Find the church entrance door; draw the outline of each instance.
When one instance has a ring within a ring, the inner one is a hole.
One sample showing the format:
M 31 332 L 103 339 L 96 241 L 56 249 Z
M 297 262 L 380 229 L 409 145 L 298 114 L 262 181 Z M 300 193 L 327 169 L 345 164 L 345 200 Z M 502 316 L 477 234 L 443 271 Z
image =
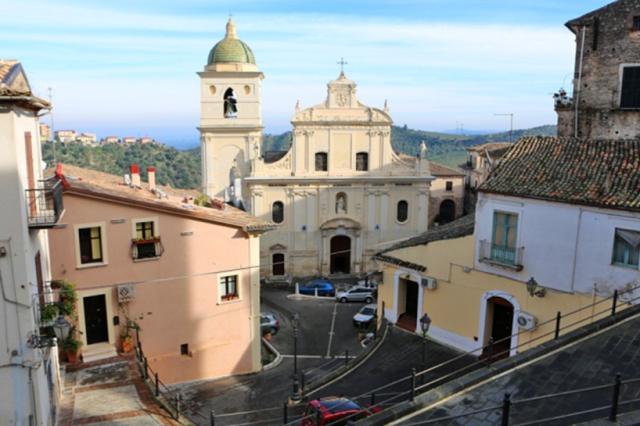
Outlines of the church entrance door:
M 341 273 L 346 274 L 350 274 L 351 256 L 351 239 L 347 236 L 341 235 L 343 236 L 334 236 L 330 241 L 330 274 L 336 274 Z

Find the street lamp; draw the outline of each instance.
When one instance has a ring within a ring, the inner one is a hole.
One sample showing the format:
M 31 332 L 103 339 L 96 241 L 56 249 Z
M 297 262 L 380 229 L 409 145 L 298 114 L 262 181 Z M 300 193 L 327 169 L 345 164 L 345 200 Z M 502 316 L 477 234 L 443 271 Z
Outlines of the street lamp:
M 299 314 L 295 313 L 293 317 L 293 326 L 294 348 L 294 359 L 293 382 L 293 390 L 292 401 L 300 401 L 301 397 L 300 392 L 298 378 L 297 376 L 298 372 L 297 357 L 298 353 L 297 348 L 298 328 Z
M 422 362 L 423 366 L 425 364 L 426 354 L 426 336 L 432 321 L 429 316 L 425 313 L 419 320 L 423 338 L 422 343 L 423 348 L 422 353 Z
M 63 315 L 59 315 L 52 326 L 56 337 L 60 343 L 64 342 L 68 338 L 71 326 L 70 326 L 69 322 L 65 319 Z

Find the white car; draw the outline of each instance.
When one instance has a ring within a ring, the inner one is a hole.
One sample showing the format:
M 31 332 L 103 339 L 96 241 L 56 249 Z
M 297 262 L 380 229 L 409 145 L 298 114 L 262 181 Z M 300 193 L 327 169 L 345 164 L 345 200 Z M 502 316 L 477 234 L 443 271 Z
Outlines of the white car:
M 364 302 L 368 304 L 372 303 L 374 299 L 373 293 L 374 289 L 360 286 L 356 286 L 344 291 L 338 292 L 336 295 L 336 300 L 342 303 L 345 303 L 349 301 Z
M 374 321 L 377 316 L 377 305 L 373 304 L 366 304 L 353 318 L 353 322 L 354 326 L 359 327 L 366 327 Z

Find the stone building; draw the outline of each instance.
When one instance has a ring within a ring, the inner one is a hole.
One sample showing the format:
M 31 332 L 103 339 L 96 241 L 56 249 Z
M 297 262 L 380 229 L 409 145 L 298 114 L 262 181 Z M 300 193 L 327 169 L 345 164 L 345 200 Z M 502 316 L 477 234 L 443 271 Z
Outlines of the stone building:
M 275 222 L 279 227 L 261 239 L 261 262 L 263 276 L 357 274 L 376 269 L 371 256 L 391 241 L 424 232 L 428 228 L 430 172 L 426 146 L 422 147 L 417 159 L 406 160 L 393 151 L 391 143 L 391 118 L 387 108 L 379 109 L 360 104 L 356 92 L 356 83 L 341 73 L 337 79 L 328 83 L 326 101 L 309 108 L 295 107 L 291 147 L 283 156 L 266 161 L 261 155 L 262 126 L 261 109 L 261 85 L 263 77 L 257 66 L 252 50 L 236 36 L 235 24 L 229 19 L 226 36 L 211 51 L 201 78 L 201 116 L 200 127 L 203 158 L 203 184 L 206 195 L 221 197 L 252 212 L 257 217 Z
M 477 189 L 480 185 L 486 181 L 490 173 L 499 163 L 501 159 L 509 150 L 514 144 L 510 142 L 489 142 L 483 144 L 472 146 L 466 149 L 469 155 L 466 163 L 461 166 L 465 170 L 466 178 L 466 184 L 473 190 Z
M 558 115 L 558 136 L 569 136 L 587 138 L 637 138 L 640 134 L 640 0 L 619 0 L 568 22 L 566 26 L 576 35 L 576 47 L 575 70 L 573 84 L 573 99 L 562 91 L 554 96 L 556 111 Z

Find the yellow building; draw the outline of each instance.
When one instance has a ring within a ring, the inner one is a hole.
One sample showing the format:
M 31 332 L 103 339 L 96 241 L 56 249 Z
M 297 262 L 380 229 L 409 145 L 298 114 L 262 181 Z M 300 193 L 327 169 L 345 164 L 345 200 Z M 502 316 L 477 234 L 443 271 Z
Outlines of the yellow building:
M 511 355 L 529 347 L 528 340 L 537 339 L 531 345 L 537 345 L 554 336 L 542 336 L 554 331 L 556 312 L 566 313 L 592 304 L 598 297 L 594 294 L 575 294 L 545 289 L 544 297 L 529 294 L 527 283 L 480 271 L 474 268 L 474 215 L 468 215 L 458 220 L 402 242 L 375 256 L 383 272 L 383 284 L 378 287 L 378 308 L 388 320 L 406 329 L 421 334 L 419 320 L 425 313 L 433 320 L 428 335 L 437 341 L 464 351 L 474 351 L 488 344 L 490 338 L 503 343 L 494 345 L 494 353 L 510 350 Z M 572 322 L 593 315 L 594 311 L 590 308 L 572 317 Z M 526 332 L 510 339 L 504 339 L 520 331 Z M 540 326 L 535 325 L 548 320 L 547 324 Z

